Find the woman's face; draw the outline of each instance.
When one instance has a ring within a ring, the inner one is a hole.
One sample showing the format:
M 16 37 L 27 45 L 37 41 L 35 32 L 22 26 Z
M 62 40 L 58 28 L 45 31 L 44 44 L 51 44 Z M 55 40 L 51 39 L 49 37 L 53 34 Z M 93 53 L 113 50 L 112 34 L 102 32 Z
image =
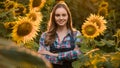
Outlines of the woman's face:
M 60 7 L 62 8 L 57 8 L 55 12 L 55 20 L 58 26 L 66 26 L 66 24 L 68 20 L 68 13 L 67 12 L 64 8 Z

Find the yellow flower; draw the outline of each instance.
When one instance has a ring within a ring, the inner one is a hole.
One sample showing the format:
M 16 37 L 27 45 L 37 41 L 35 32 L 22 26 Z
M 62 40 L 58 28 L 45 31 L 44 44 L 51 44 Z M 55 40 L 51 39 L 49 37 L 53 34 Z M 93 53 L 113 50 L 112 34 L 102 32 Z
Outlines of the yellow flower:
M 101 16 L 97 16 L 97 15 L 92 14 L 86 19 L 91 23 L 97 23 L 95 24 L 99 27 L 98 28 L 101 35 L 106 29 L 106 25 L 105 24 L 107 23 L 105 19 Z
M 26 7 L 25 9 L 24 5 L 20 4 L 17 4 L 15 7 L 14 13 L 13 11 L 14 16 L 20 16 L 18 15 L 23 16 L 26 12 Z
M 87 21 L 82 25 L 82 32 L 83 36 L 87 37 L 85 38 L 89 38 L 93 39 L 99 35 L 99 32 L 98 27 L 95 23 L 91 23 Z
M 108 9 L 106 8 L 99 8 L 98 13 L 98 15 L 102 16 L 106 16 L 105 17 L 108 15 Z
M 8 0 L 4 2 L 5 6 L 5 10 L 9 10 L 15 8 L 15 7 L 17 3 L 13 1 L 8 1 Z
M 4 25 L 5 28 L 8 29 L 13 27 L 16 23 L 17 22 L 5 22 Z
M 28 19 L 29 19 L 34 22 L 41 22 L 43 17 L 41 13 L 42 12 L 37 12 L 33 10 L 31 10 L 27 15 Z
M 41 10 L 41 9 L 44 5 L 46 1 L 47 0 L 30 0 L 29 6 L 31 11 L 32 9 L 33 11 L 33 9 L 37 11 Z
M 99 7 L 102 8 L 108 8 L 108 2 L 105 2 L 104 0 L 100 3 Z
M 93 68 L 98 68 L 97 64 L 101 62 L 102 63 L 106 62 L 106 58 L 101 55 L 98 54 L 94 55 L 90 60 L 92 66 L 93 64 Z
M 39 27 L 35 25 L 37 25 L 38 24 L 39 26 L 39 23 L 35 23 L 30 20 L 26 18 L 22 18 L 18 20 L 17 23 L 13 28 L 12 34 L 13 40 L 17 42 L 17 43 L 21 43 L 21 42 L 25 43 L 29 41 L 33 40 L 33 38 L 35 38 L 38 33 L 36 32 L 39 31 Z
M 120 37 L 120 30 L 119 28 L 114 36 L 119 37 Z

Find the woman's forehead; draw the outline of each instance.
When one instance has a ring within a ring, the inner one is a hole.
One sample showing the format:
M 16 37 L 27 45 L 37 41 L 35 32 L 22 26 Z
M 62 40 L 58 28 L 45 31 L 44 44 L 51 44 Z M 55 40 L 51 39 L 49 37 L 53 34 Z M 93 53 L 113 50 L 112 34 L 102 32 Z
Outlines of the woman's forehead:
M 66 9 L 62 7 L 61 8 L 57 8 L 55 12 L 56 13 L 67 13 Z

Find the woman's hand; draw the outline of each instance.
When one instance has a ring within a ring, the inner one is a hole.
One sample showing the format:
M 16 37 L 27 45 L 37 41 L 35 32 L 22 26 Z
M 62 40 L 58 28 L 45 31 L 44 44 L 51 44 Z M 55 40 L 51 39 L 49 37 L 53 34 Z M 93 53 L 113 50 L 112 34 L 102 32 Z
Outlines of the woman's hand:
M 46 54 L 49 54 L 49 50 L 48 52 L 45 48 L 43 48 L 37 52 L 40 54 L 44 54 L 42 55 Z
M 56 53 L 52 53 L 49 51 L 48 51 L 44 48 L 43 48 L 37 52 L 40 54 L 46 55 L 44 54 L 57 57 L 59 55 Z
M 77 46 L 73 49 L 75 50 L 79 50 L 79 47 Z

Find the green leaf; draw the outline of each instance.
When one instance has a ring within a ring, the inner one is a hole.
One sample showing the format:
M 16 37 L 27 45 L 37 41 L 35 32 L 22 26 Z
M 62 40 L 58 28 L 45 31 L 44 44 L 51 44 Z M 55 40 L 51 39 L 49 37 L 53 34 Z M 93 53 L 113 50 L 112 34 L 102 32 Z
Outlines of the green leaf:
M 116 50 L 120 52 L 120 48 L 115 48 Z
M 98 46 L 104 46 L 105 44 L 105 42 L 101 41 L 96 41 L 95 39 L 95 44 Z
M 73 68 L 80 68 L 81 66 L 80 62 L 78 61 L 74 61 L 72 64 Z
M 101 41 L 105 43 L 108 47 L 111 47 L 115 45 L 115 41 L 113 40 L 108 40 L 102 39 Z

